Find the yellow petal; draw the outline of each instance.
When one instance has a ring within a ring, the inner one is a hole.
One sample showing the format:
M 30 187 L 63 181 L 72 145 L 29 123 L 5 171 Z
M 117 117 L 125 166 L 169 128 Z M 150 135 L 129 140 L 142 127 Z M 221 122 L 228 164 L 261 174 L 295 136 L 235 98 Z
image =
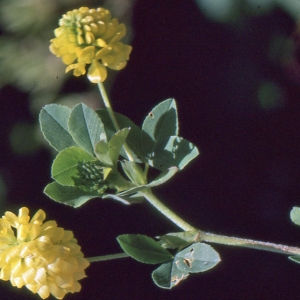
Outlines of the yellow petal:
M 11 278 L 11 281 L 12 285 L 17 287 L 20 288 L 23 286 L 24 286 L 24 281 L 22 277 L 18 277 L 14 278 Z
M 101 38 L 98 38 L 96 41 L 97 46 L 102 47 L 106 47 L 107 45 L 107 43 L 105 42 L 106 41 Z
M 49 287 L 47 285 L 43 285 L 38 291 L 39 292 L 37 292 L 42 299 L 45 299 L 49 297 L 50 295 Z
M 19 222 L 22 224 L 26 224 L 28 223 L 30 218 L 29 215 L 29 209 L 27 207 L 23 207 L 19 209 L 19 216 L 18 214 Z
M 35 294 L 36 294 L 40 287 L 40 285 L 36 283 L 30 283 L 25 285 L 26 287 L 27 288 L 32 292 Z
M 18 227 L 17 238 L 19 242 L 23 241 L 22 242 L 26 240 L 27 238 L 27 237 L 30 227 L 27 223 L 26 225 L 21 224 L 19 228 Z
M 37 269 L 36 275 L 34 279 L 37 283 L 41 284 L 45 284 L 46 282 L 46 276 L 47 278 L 46 269 L 44 268 L 41 268 Z
M 88 73 L 87 75 L 89 80 L 93 83 L 98 83 L 102 82 L 106 79 L 107 75 L 107 71 L 105 66 L 102 65 L 102 64 L 95 60 L 93 60 L 91 65 L 89 68 Z
M 32 283 L 33 283 L 33 281 L 36 275 L 36 270 L 35 268 L 31 268 L 29 269 L 22 274 L 22 279 L 23 277 L 24 282 L 26 285 Z
M 72 231 L 68 230 L 64 230 L 64 235 L 62 239 L 62 242 L 65 242 L 70 240 L 75 237 L 74 236 L 74 235 Z
M 49 288 L 52 295 L 58 299 L 64 299 L 62 298 L 66 295 L 65 294 L 64 290 L 57 286 L 57 284 L 53 282 L 54 283 L 50 282 L 49 284 Z
M 65 71 L 66 73 L 71 70 L 73 70 L 73 74 L 76 76 L 84 75 L 86 73 L 85 66 L 87 64 L 83 63 L 80 63 L 76 64 L 72 64 L 67 67 Z
M 62 56 L 62 60 L 64 64 L 68 65 L 72 63 L 76 60 L 77 57 L 76 54 L 72 53 L 68 53 L 68 54 Z
M 46 217 L 46 215 L 44 211 L 40 209 L 39 209 L 32 218 L 30 222 L 31 223 L 38 224 L 36 225 L 41 225 L 45 219 Z
M 88 64 L 91 63 L 94 58 L 95 54 L 95 47 L 93 46 L 90 46 L 86 47 L 80 51 L 79 50 L 78 57 L 78 62 L 80 63 L 84 63 Z

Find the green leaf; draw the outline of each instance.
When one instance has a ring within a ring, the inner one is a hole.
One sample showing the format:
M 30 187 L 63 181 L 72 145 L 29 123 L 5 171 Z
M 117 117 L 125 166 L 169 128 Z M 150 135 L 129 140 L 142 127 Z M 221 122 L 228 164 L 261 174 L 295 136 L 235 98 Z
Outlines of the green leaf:
M 105 194 L 105 195 L 101 197 L 104 199 L 111 199 L 119 201 L 122 203 L 127 205 L 135 203 L 139 203 L 143 202 L 144 198 L 145 197 L 140 196 L 137 194 L 136 194 L 129 196 L 121 197 L 117 195 L 113 194 Z
M 145 177 L 146 177 L 140 165 L 135 162 L 131 161 L 123 160 L 125 161 L 121 161 L 121 165 L 125 173 L 130 180 L 132 182 L 139 185 L 143 185 L 147 182 Z
M 46 195 L 55 201 L 71 206 L 75 207 L 75 208 L 79 207 L 89 200 L 94 198 L 101 197 L 97 194 L 89 193 L 84 191 L 79 188 L 70 186 L 63 186 L 59 184 L 56 182 L 52 182 L 45 187 L 44 192 Z
M 134 154 L 134 162 L 141 162 L 143 159 L 143 153 L 141 145 L 141 138 L 142 130 L 128 118 L 123 115 L 118 113 L 114 113 L 120 128 L 130 128 L 130 131 L 126 139 L 126 142 Z M 109 141 L 116 132 L 116 131 L 108 113 L 107 109 L 100 109 L 96 111 L 103 123 L 105 128 L 105 130 Z M 127 156 L 123 148 L 122 148 L 119 154 L 126 158 Z
M 200 154 L 196 146 L 183 138 L 176 136 L 172 136 L 163 140 L 159 140 L 154 146 L 153 152 L 149 158 L 149 164 L 154 167 L 160 170 L 164 170 L 174 166 L 178 167 L 180 171 L 192 160 Z
M 191 245 L 178 253 L 177 253 L 174 259 L 174 262 L 180 270 L 192 273 L 204 272 L 212 268 L 218 264 L 221 260 L 218 253 L 210 246 L 204 243 L 195 243 Z
M 52 178 L 62 185 L 69 186 L 74 186 L 74 181 L 72 177 L 76 177 L 77 173 L 77 166 L 79 162 L 87 162 L 95 159 L 85 151 L 78 147 L 71 147 L 65 149 L 58 154 L 53 162 L 52 167 L 51 174 L 52 172 Z
M 109 154 L 109 150 L 107 141 L 101 140 L 98 142 L 97 142 L 94 149 L 96 157 L 106 166 L 113 166 L 113 162 Z
M 113 188 L 113 187 L 119 191 L 117 192 L 119 192 L 130 189 L 134 186 L 134 184 L 124 178 L 120 173 L 116 172 L 110 172 L 107 178 L 106 177 L 106 182 L 108 183 L 111 188 Z
M 288 258 L 293 261 L 300 264 L 300 256 L 289 256 Z
M 157 141 L 164 139 L 170 136 L 178 136 L 178 120 L 176 103 L 174 99 L 168 99 L 155 106 L 145 119 L 142 126 L 142 130 L 148 134 L 151 139 L 145 139 L 144 134 L 142 137 L 142 144 L 144 148 L 145 153 L 150 153 L 148 152 L 152 147 L 152 141 L 156 142 Z
M 71 109 L 65 106 L 55 104 L 51 104 L 45 106 L 41 111 L 39 117 L 40 127 L 45 139 L 47 140 L 52 147 L 58 151 L 61 151 L 68 147 L 75 146 L 77 145 L 73 139 L 70 133 L 69 133 L 67 124 L 71 111 Z
M 117 237 L 118 242 L 124 251 L 126 253 L 136 260 L 145 263 L 152 264 L 156 264 L 160 263 L 165 262 L 172 259 L 171 253 L 162 247 L 155 241 L 151 238 L 144 235 L 126 234 Z
M 169 233 L 165 235 L 157 237 L 160 239 L 160 244 L 165 248 L 175 249 L 178 248 L 180 249 L 186 247 L 195 242 L 199 241 L 199 231 L 197 230 L 191 230 L 193 231 L 188 231 L 173 233 Z
M 128 195 L 141 191 L 145 189 L 154 187 L 160 185 L 164 183 L 174 176 L 177 173 L 178 169 L 177 167 L 172 167 L 162 172 L 161 173 L 157 178 L 150 183 L 149 184 L 137 186 L 126 190 L 123 192 L 119 193 L 119 196 L 123 196 Z
M 94 156 L 94 148 L 96 144 L 101 139 L 106 139 L 106 135 L 105 133 L 103 124 L 95 111 L 82 103 L 75 106 L 72 111 L 69 118 L 68 125 L 69 131 L 73 138 L 80 147 L 90 154 Z
M 290 217 L 292 221 L 293 222 L 297 225 L 300 225 L 300 207 L 293 207 L 293 208 L 290 213 Z
M 155 284 L 161 288 L 170 289 L 172 288 L 188 277 L 189 273 L 185 271 L 179 269 L 173 261 L 162 264 L 162 265 L 152 272 L 152 278 Z
M 113 161 L 115 168 L 119 155 L 120 155 L 120 151 L 130 131 L 130 129 L 128 128 L 124 128 L 120 130 L 113 135 L 108 144 L 109 152 L 111 159 Z

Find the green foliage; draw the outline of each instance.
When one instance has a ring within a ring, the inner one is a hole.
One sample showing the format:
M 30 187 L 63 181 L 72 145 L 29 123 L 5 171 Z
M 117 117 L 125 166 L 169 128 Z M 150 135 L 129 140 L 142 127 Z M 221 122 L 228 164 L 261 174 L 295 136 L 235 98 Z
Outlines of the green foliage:
M 181 170 L 194 158 L 200 154 L 196 146 L 184 139 L 180 137 L 176 136 L 172 136 L 167 138 L 157 141 L 154 145 L 151 153 L 148 158 L 149 160 L 149 164 L 157 169 L 161 170 L 165 170 L 173 166 L 177 167 Z
M 169 99 L 160 103 L 155 107 L 151 111 L 146 118 L 142 127 L 143 133 L 141 137 L 141 143 L 143 147 L 143 152 L 149 164 L 159 170 L 165 170 L 173 166 L 177 167 L 181 170 L 193 159 L 199 154 L 198 149 L 193 144 L 178 136 L 178 120 L 176 104 L 174 99 Z
M 174 287 L 191 273 L 195 273 L 204 272 L 216 266 L 221 260 L 218 253 L 210 246 L 204 243 L 195 242 L 199 237 L 199 231 L 194 231 L 175 233 L 171 233 L 161 237 L 159 242 L 154 241 L 153 239 L 144 235 L 125 234 L 118 237 L 117 240 L 124 251 L 129 255 L 136 260 L 144 263 L 153 264 L 164 263 L 152 272 L 152 277 L 156 285 L 162 288 L 170 289 Z M 165 248 L 176 249 L 177 250 L 174 256 Z
M 174 262 L 169 262 L 163 264 L 157 268 L 157 269 L 152 272 L 152 278 L 155 284 L 161 288 L 170 289 L 172 288 L 188 277 L 189 273 L 187 271 L 181 270 L 180 270 Z
M 288 258 L 293 261 L 300 264 L 300 256 L 289 256 Z
M 75 106 L 72 110 L 68 121 L 68 125 L 69 131 L 73 138 L 76 143 L 83 149 L 90 154 L 94 156 L 94 148 L 97 142 L 99 142 L 102 135 L 106 136 L 105 133 L 103 124 L 101 120 L 96 113 L 92 109 L 81 103 Z
M 128 118 L 121 114 L 114 112 L 115 116 L 120 128 L 130 128 L 130 131 L 126 139 L 127 144 L 133 153 L 135 162 L 142 162 L 142 156 L 143 158 L 141 143 L 141 129 Z M 108 139 L 112 138 L 116 131 L 114 127 L 113 123 L 106 109 L 100 109 L 96 111 L 96 112 L 102 121 L 105 126 L 105 131 Z M 127 158 L 127 156 L 124 150 L 125 149 L 121 149 L 120 154 L 122 157 Z
M 113 135 L 108 143 L 107 143 L 106 139 L 98 142 L 95 147 L 95 153 L 98 159 L 105 165 L 111 166 L 115 168 L 117 167 L 117 163 L 120 151 L 121 151 L 122 147 L 125 142 L 127 136 L 130 131 L 130 129 L 126 128 L 124 128 Z
M 199 242 L 199 230 L 194 230 L 192 231 L 188 231 L 172 233 L 169 233 L 165 235 L 158 237 L 159 239 L 160 244 L 165 248 L 172 249 L 182 249 L 186 247 L 195 242 Z
M 52 182 L 45 187 L 44 192 L 46 195 L 55 201 L 60 202 L 60 203 L 72 206 L 76 208 L 79 207 L 89 200 L 100 196 L 95 191 L 94 194 L 90 191 L 91 192 L 86 192 L 83 190 L 77 187 L 69 186 L 63 186 L 59 184 L 56 182 Z
M 153 149 L 155 142 L 159 141 L 174 135 L 177 136 L 178 134 L 178 120 L 176 103 L 174 99 L 169 99 L 160 103 L 155 107 L 152 110 L 145 119 L 142 126 L 142 130 L 146 133 L 146 135 L 142 135 L 141 140 L 142 138 L 143 151 L 147 154 Z
M 151 188 L 162 184 L 169 180 L 171 178 L 177 173 L 178 169 L 175 167 L 171 168 L 169 168 L 169 169 L 165 171 L 160 173 L 160 175 L 154 180 L 151 183 L 143 185 L 136 186 L 132 188 L 120 193 L 119 195 L 122 196 L 128 195 L 134 193 L 136 193 L 145 189 Z
M 172 288 L 188 277 L 189 273 L 197 273 L 206 271 L 214 267 L 220 262 L 220 258 L 218 253 L 210 246 L 204 243 L 197 243 L 193 243 L 193 244 L 181 251 L 176 254 L 172 262 L 165 263 L 159 267 L 152 273 L 152 277 L 155 284 L 162 288 L 170 289 Z
M 293 207 L 293 208 L 290 213 L 290 217 L 291 219 L 295 224 L 300 226 L 300 207 Z
M 126 253 L 136 260 L 140 262 L 151 264 L 155 264 L 162 263 L 168 261 L 172 259 L 172 254 L 161 246 L 155 241 L 151 238 L 144 235 L 126 234 L 117 237 L 117 239 L 121 247 L 124 251 Z
M 77 145 L 69 132 L 68 125 L 68 121 L 71 111 L 71 109 L 65 106 L 58 105 L 54 104 L 50 104 L 45 106 L 41 111 L 39 116 L 39 120 L 42 133 L 43 133 L 44 137 L 55 150 L 61 151 L 68 147 L 75 146 Z
M 94 159 L 92 156 L 80 148 L 78 147 L 70 147 L 63 150 L 58 154 L 53 162 L 52 167 L 51 175 L 53 179 L 57 181 L 58 184 L 69 186 L 74 186 L 74 177 L 76 177 L 78 173 L 77 167 L 79 162 L 84 162 L 93 161 Z
M 175 256 L 174 260 L 177 266 L 180 270 L 187 271 L 191 273 L 195 273 L 202 272 L 206 271 L 212 268 L 220 262 L 220 258 L 219 255 L 211 246 L 204 243 L 195 243 L 181 251 Z
M 155 187 L 164 183 L 173 177 L 178 171 L 183 169 L 187 164 L 199 154 L 198 150 L 193 144 L 178 136 L 178 120 L 176 104 L 173 99 L 168 99 L 155 106 L 145 119 L 141 129 L 125 116 L 115 113 L 116 118 L 121 130 L 116 131 L 107 110 L 100 109 L 96 112 L 82 103 L 77 105 L 72 110 L 64 106 L 53 104 L 45 106 L 40 113 L 40 126 L 46 140 L 59 152 L 52 165 L 52 178 L 56 181 L 45 188 L 45 193 L 54 200 L 76 207 L 80 206 L 88 200 L 97 197 L 112 199 L 128 204 L 141 201 L 143 190 Z M 160 171 L 157 178 L 148 183 L 146 176 L 150 165 Z M 123 146 L 126 143 L 133 155 L 133 161 L 128 161 L 127 155 Z M 120 162 L 120 155 L 124 158 Z

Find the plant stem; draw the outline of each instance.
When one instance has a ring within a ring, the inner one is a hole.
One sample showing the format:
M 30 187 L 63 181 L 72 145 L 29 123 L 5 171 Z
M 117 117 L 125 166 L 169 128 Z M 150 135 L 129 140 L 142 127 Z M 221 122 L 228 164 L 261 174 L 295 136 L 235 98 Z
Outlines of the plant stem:
M 116 118 L 114 112 L 112 108 L 108 97 L 104 86 L 102 82 L 100 82 L 99 84 L 98 82 L 98 87 L 103 100 L 105 106 L 111 119 L 116 131 L 119 131 L 120 129 Z M 126 142 L 125 142 L 123 146 L 128 158 L 128 160 L 133 161 L 134 161 L 133 155 L 132 155 L 131 151 Z
M 128 254 L 124 253 L 120 253 L 116 254 L 113 254 L 101 256 L 92 257 L 88 258 L 85 258 L 90 262 L 95 262 L 111 260 L 115 259 L 124 258 L 131 257 Z
M 266 251 L 279 253 L 287 255 L 300 255 L 300 248 L 296 247 L 287 246 L 285 245 L 272 243 L 253 240 L 226 236 L 205 232 L 200 231 L 199 238 L 200 241 L 203 242 L 215 243 L 219 244 L 235 246 L 250 248 L 261 250 L 265 250 Z
M 174 223 L 179 227 L 185 231 L 197 230 L 195 228 L 186 222 L 171 210 L 160 201 L 157 197 L 153 195 L 152 191 L 149 189 L 140 192 L 147 200 L 150 203 L 159 211 Z

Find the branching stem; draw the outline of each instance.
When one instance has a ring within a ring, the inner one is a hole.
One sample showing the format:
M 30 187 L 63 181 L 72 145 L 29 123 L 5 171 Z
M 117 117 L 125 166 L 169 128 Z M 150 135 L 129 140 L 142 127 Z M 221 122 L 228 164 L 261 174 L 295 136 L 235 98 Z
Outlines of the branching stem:
M 300 248 L 267 242 L 258 241 L 249 239 L 238 238 L 234 237 L 230 237 L 201 231 L 199 240 L 202 242 L 214 243 L 226 245 L 236 246 L 262 250 L 279 253 L 287 255 L 300 255 Z

